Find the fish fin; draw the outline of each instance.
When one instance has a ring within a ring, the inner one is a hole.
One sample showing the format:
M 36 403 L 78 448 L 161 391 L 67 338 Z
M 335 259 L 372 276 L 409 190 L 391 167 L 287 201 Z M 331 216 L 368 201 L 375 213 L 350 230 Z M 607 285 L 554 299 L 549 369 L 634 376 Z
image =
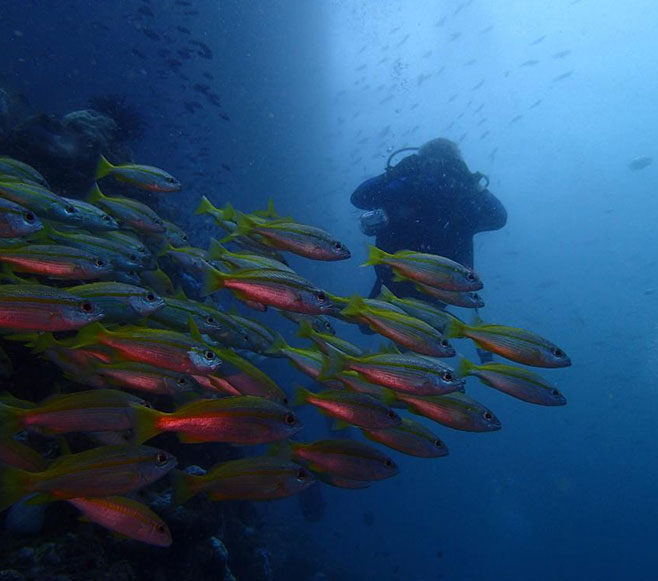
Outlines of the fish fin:
M 201 197 L 201 201 L 195 211 L 195 215 L 217 212 L 219 211 L 210 201 L 205 195 Z
M 328 353 L 324 360 L 321 371 L 317 378 L 320 382 L 337 376 L 340 372 L 346 368 L 347 356 L 328 344 Z
M 471 361 L 466 358 L 461 358 L 458 365 L 457 371 L 458 377 L 465 377 L 471 375 L 471 371 L 475 366 Z
M 171 472 L 172 488 L 172 494 L 171 501 L 172 505 L 177 506 L 184 504 L 187 500 L 197 494 L 201 487 L 202 477 L 186 473 L 180 470 L 175 470 Z
M 343 430 L 352 427 L 352 424 L 344 420 L 340 419 L 336 419 L 331 426 L 331 429 L 335 431 Z
M 198 327 L 194 321 L 192 316 L 189 316 L 187 322 L 190 330 L 190 334 L 191 338 L 204 344 L 204 340 L 202 336 Z
M 51 501 L 52 499 L 50 495 L 46 493 L 37 493 L 32 495 L 26 500 L 25 500 L 24 504 L 32 506 L 36 506 L 45 504 Z
M 21 421 L 21 416 L 30 411 L 0 403 L 0 435 L 10 437 L 22 430 Z
M 313 395 L 313 392 L 301 386 L 296 389 L 292 404 L 298 406 L 304 405 L 308 403 L 308 398 Z
M 373 245 L 368 245 L 368 250 L 369 252 L 367 261 L 360 266 L 370 266 L 380 264 L 382 264 L 384 260 L 389 254 Z
M 206 443 L 214 441 L 207 436 L 203 436 L 186 433 L 182 432 L 177 433 L 178 438 L 181 443 L 190 444 Z
M 210 244 L 208 250 L 208 259 L 221 259 L 228 251 L 215 239 L 211 239 Z
M 94 204 L 100 201 L 105 197 L 99 187 L 96 181 L 87 195 L 87 202 Z
M 247 215 L 242 213 L 238 213 L 235 218 L 235 220 L 237 227 L 235 232 L 235 236 L 247 236 L 251 234 L 255 224 L 254 220 Z
M 410 280 L 404 276 L 397 273 L 398 272 L 393 272 L 392 280 L 395 282 L 407 282 Z
M 341 315 L 348 317 L 353 316 L 357 316 L 363 313 L 368 308 L 362 297 L 356 294 L 350 298 L 350 299 L 346 307 L 343 308 L 340 312 Z
M 396 400 L 395 392 L 392 390 L 384 388 L 381 394 L 381 400 L 385 405 L 390 406 L 394 404 Z
M 208 268 L 205 273 L 201 291 L 201 296 L 206 296 L 211 294 L 224 287 L 224 280 L 226 275 L 214 268 Z
M 182 286 L 178 285 L 180 286 L 177 286 L 174 293 L 171 298 L 173 298 L 181 300 L 187 300 L 188 298 Z
M 237 212 L 230 202 L 226 202 L 228 203 L 222 208 L 220 210 L 223 214 L 223 219 L 226 221 L 232 221 L 232 222 L 236 221 Z
M 157 423 L 162 414 L 158 410 L 135 404 L 131 405 L 133 417 L 133 427 L 132 444 L 140 444 L 154 437 L 163 431 L 157 427 Z
M 71 347 L 75 349 L 84 346 L 95 345 L 98 341 L 98 337 L 109 332 L 100 322 L 95 322 L 86 326 L 79 330 L 75 338 L 75 344 Z
M 100 179 L 108 175 L 116 167 L 110 163 L 103 155 L 100 155 L 99 161 L 96 168 L 95 179 Z
M 20 500 L 30 492 L 31 477 L 29 472 L 16 468 L 12 468 L 0 464 L 0 513 L 7 508 Z
M 289 460 L 293 458 L 294 452 L 294 443 L 289 440 L 282 440 L 274 443 L 268 448 L 267 455 L 276 457 L 282 459 Z

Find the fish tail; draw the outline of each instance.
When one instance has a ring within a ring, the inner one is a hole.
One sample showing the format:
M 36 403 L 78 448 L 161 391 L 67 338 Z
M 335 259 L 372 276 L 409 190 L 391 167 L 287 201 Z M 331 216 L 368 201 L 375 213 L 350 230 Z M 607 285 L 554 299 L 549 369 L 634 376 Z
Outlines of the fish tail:
M 113 170 L 115 166 L 114 166 L 102 155 L 100 155 L 99 161 L 96 169 L 95 178 L 100 179 L 108 175 Z
M 0 434 L 3 436 L 12 436 L 22 429 L 20 418 L 25 412 L 25 411 L 15 407 L 0 403 Z
M 321 381 L 328 379 L 333 378 L 346 368 L 347 360 L 346 356 L 336 349 L 328 345 L 328 354 L 324 359 L 321 371 L 317 379 Z
M 178 470 L 174 470 L 171 474 L 173 491 L 172 496 L 172 505 L 177 506 L 181 505 L 194 496 L 200 491 L 202 482 L 202 477 L 194 475 Z
M 205 274 L 203 284 L 201 290 L 201 296 L 207 296 L 224 287 L 224 281 L 225 275 L 216 269 L 212 268 L 207 268 Z
M 206 196 L 202 196 L 201 201 L 195 211 L 195 215 L 205 214 L 208 213 L 217 212 L 218 210 L 210 201 Z
M 236 215 L 237 213 L 234 207 L 228 202 L 221 210 L 223 214 L 223 218 L 225 221 L 229 221 L 233 222 L 236 221 Z
M 270 345 L 264 353 L 265 355 L 282 357 L 284 350 L 288 348 L 289 346 L 285 340 L 281 335 L 277 333 L 272 344 Z
M 457 370 L 458 377 L 465 377 L 470 375 L 475 365 L 471 361 L 465 358 L 462 358 L 459 363 Z
M 359 295 L 355 294 L 350 299 L 346 307 L 339 312 L 346 317 L 361 315 L 363 311 L 367 309 L 367 306 L 363 300 Z
M 96 203 L 100 201 L 105 197 L 99 187 L 96 181 L 87 195 L 87 201 L 92 204 Z
M 393 299 L 397 298 L 387 286 L 383 285 L 382 284 L 380 291 L 380 293 L 377 298 L 384 301 L 391 302 Z
M 369 251 L 368 258 L 366 262 L 361 265 L 364 266 L 369 266 L 373 265 L 382 264 L 387 256 L 391 256 L 389 254 L 373 245 L 368 246 Z
M 0 465 L 0 513 L 17 502 L 30 492 L 31 477 L 30 473 L 20 469 Z
M 208 257 L 211 259 L 221 259 L 225 255 L 227 251 L 222 245 L 222 244 L 215 239 L 211 239 L 210 244 L 208 250 Z
M 76 337 L 76 343 L 72 348 L 76 349 L 77 348 L 96 344 L 100 336 L 108 332 L 100 322 L 94 322 L 82 328 L 78 333 Z M 55 341 L 54 337 L 52 341 Z
M 240 213 L 235 217 L 235 221 L 237 225 L 237 228 L 235 234 L 239 236 L 245 236 L 250 235 L 255 224 L 255 223 L 250 217 L 244 214 Z
M 311 339 L 314 335 L 314 331 L 310 322 L 306 320 L 302 320 L 299 325 L 297 333 L 296 333 L 298 337 L 307 339 Z
M 309 397 L 313 395 L 313 392 L 303 387 L 299 387 L 296 391 L 293 400 L 293 405 L 300 406 L 308 403 Z
M 132 442 L 135 444 L 140 444 L 152 438 L 163 431 L 158 426 L 158 421 L 162 413 L 154 409 L 139 405 L 132 405 L 133 415 L 133 435 Z
M 466 336 L 465 332 L 468 326 L 464 323 L 458 319 L 454 317 L 450 317 L 446 326 L 443 334 L 445 338 L 462 338 Z

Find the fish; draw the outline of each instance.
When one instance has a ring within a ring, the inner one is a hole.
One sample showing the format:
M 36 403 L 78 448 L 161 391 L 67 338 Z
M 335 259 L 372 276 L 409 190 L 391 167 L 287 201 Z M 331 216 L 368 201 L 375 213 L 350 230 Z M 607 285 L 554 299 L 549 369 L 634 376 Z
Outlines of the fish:
M 115 282 L 97 282 L 70 287 L 66 290 L 77 296 L 89 299 L 103 311 L 104 315 L 103 319 L 106 324 L 110 322 L 117 323 L 131 322 L 142 317 L 148 317 L 157 313 L 165 307 L 165 300 L 154 292 L 138 286 Z
M 169 547 L 172 543 L 171 533 L 167 525 L 152 511 L 145 505 L 133 499 L 117 496 L 110 496 L 101 498 L 76 498 L 68 499 L 68 502 L 81 511 L 86 519 L 133 540 L 137 540 L 152 545 L 162 547 Z
M 211 260 L 218 260 L 229 265 L 231 269 L 267 269 L 280 270 L 288 272 L 295 272 L 286 265 L 270 257 L 245 252 L 237 253 L 231 252 L 227 250 L 216 240 L 211 240 L 207 256 Z
M 345 260 L 351 257 L 351 253 L 347 247 L 322 229 L 302 224 L 286 219 L 281 219 L 265 222 L 257 222 L 251 217 L 240 213 L 237 218 L 237 225 L 236 236 L 243 236 L 256 234 L 264 239 L 268 245 L 281 250 L 285 250 L 304 257 L 316 260 L 329 261 Z
M 10 157 L 0 156 L 0 180 L 5 181 L 9 179 L 21 182 L 31 182 L 47 189 L 49 189 L 48 181 L 35 169 L 31 166 L 19 160 Z
M 97 279 L 112 272 L 112 263 L 103 255 L 90 253 L 73 247 L 61 245 L 45 245 L 29 244 L 24 246 L 12 247 L 0 247 L 0 261 L 9 264 L 14 271 L 42 275 L 47 277 L 68 280 L 82 280 Z
M 40 472 L 27 472 L 19 469 L 0 466 L 0 512 L 29 494 L 37 493 L 39 502 L 43 502 L 83 497 L 101 497 L 126 494 L 139 489 L 163 477 L 177 465 L 177 459 L 166 451 L 146 446 L 117 445 L 96 447 L 82 452 L 60 456 L 45 470 Z
M 331 335 L 335 335 L 336 333 L 335 329 L 330 321 L 325 316 L 317 315 L 309 315 L 287 311 L 280 311 L 281 315 L 299 325 L 303 321 L 308 321 L 313 329 L 318 332 Z
M 490 363 L 477 365 L 464 358 L 460 363 L 458 370 L 460 377 L 471 375 L 479 378 L 482 383 L 507 394 L 527 402 L 547 406 L 557 406 L 566 405 L 567 401 L 563 394 L 537 374 L 520 367 L 499 363 Z
M 397 413 L 391 409 L 382 401 L 370 395 L 342 390 L 326 390 L 316 393 L 303 388 L 298 388 L 294 402 L 297 405 L 312 404 L 324 414 L 339 420 L 338 426 L 352 425 L 364 428 L 389 428 L 399 425 L 401 420 Z
M 174 260 L 187 272 L 191 272 L 203 274 L 213 267 L 208 255 L 207 251 L 199 248 L 188 246 L 175 248 L 168 244 L 163 247 L 160 254 L 163 256 L 169 256 Z
M 90 300 L 75 295 L 67 291 L 40 284 L 0 285 L 0 328 L 18 331 L 66 331 L 75 330 L 102 319 L 104 314 L 100 307 Z
M 114 331 L 109 331 L 99 322 L 82 328 L 75 339 L 75 348 L 98 344 L 110 347 L 117 351 L 124 360 L 144 363 L 182 373 L 199 374 L 211 373 L 219 368 L 222 362 L 213 349 L 199 337 L 172 331 L 131 326 L 126 326 Z
M 166 220 L 162 220 L 165 227 L 164 236 L 170 246 L 175 247 L 181 247 L 189 245 L 189 238 L 186 232 L 181 228 L 172 222 Z
M 133 429 L 133 410 L 130 404 L 145 405 L 144 400 L 118 390 L 106 389 L 55 395 L 43 401 L 35 407 L 26 409 L 0 404 L 0 431 L 7 435 L 12 435 L 24 429 L 51 434 L 61 434 L 73 432 L 114 431 Z
M 169 395 L 173 396 L 183 392 L 198 391 L 202 388 L 193 376 L 142 363 L 129 361 L 117 363 L 103 363 L 99 361 L 92 369 L 94 376 L 102 379 L 105 384 L 122 389 L 126 388 L 146 393 Z
M 369 308 L 362 298 L 355 294 L 346 307 L 341 311 L 341 315 L 352 319 L 356 322 L 368 325 L 374 331 L 390 339 L 404 348 L 426 355 L 438 357 L 451 357 L 455 355 L 454 349 L 447 340 L 433 327 L 421 320 L 406 314 L 387 310 Z
M 402 418 L 401 425 L 382 429 L 370 429 L 362 428 L 362 433 L 367 439 L 379 443 L 408 455 L 425 458 L 435 458 L 447 456 L 449 451 L 445 443 L 430 430 L 420 423 L 408 418 Z
M 348 370 L 355 371 L 364 379 L 399 392 L 405 392 L 417 395 L 436 395 L 449 393 L 463 388 L 464 380 L 459 378 L 454 370 L 433 358 L 407 353 L 379 353 L 356 357 L 349 356 L 334 350 L 327 360 L 320 376 L 321 380 L 338 376 L 339 371 Z
M 167 274 L 158 266 L 153 270 L 142 270 L 139 274 L 140 281 L 146 286 L 154 289 L 160 296 L 171 296 L 175 294 L 175 289 L 173 283 Z
M 628 168 L 632 170 L 640 170 L 645 168 L 649 166 L 653 163 L 653 159 L 651 157 L 644 155 L 633 158 L 629 163 Z
M 295 463 L 279 458 L 266 456 L 240 459 L 221 463 L 214 466 L 204 475 L 198 476 L 179 471 L 173 472 L 173 504 L 180 505 L 196 494 L 205 493 L 210 500 L 269 500 L 291 496 L 304 490 L 317 481 L 309 471 Z
M 165 233 L 165 228 L 164 223 L 161 217 L 149 207 L 145 204 L 133 199 L 122 197 L 110 197 L 103 194 L 97 185 L 94 186 L 88 196 L 88 201 L 99 206 L 116 219 L 122 227 L 128 227 L 138 232 L 147 233 Z
M 235 312 L 224 314 L 230 320 L 233 325 L 237 325 L 241 333 L 245 334 L 247 345 L 244 345 L 245 348 L 258 353 L 266 353 L 272 346 L 276 338 L 277 334 L 261 323 L 250 318 L 241 316 Z
M 202 288 L 202 295 L 212 294 L 221 288 L 228 288 L 241 300 L 254 302 L 296 312 L 311 314 L 322 314 L 331 310 L 332 304 L 326 292 L 317 288 L 310 282 L 298 275 L 276 270 L 260 269 L 223 273 L 211 267 L 206 275 Z
M 467 337 L 474 341 L 477 346 L 481 348 L 516 362 L 535 367 L 557 368 L 571 366 L 571 361 L 567 354 L 559 347 L 553 343 L 527 330 L 502 325 L 484 324 L 468 325 L 456 319 L 452 319 L 446 332 L 446 337 Z
M 75 207 L 68 203 L 60 196 L 37 184 L 15 181 L 0 181 L 0 197 L 18 204 L 34 212 L 42 219 L 46 218 L 77 226 L 78 216 Z
M 336 477 L 357 481 L 370 481 L 386 479 L 395 476 L 399 471 L 398 467 L 392 459 L 377 449 L 364 443 L 348 439 L 326 439 L 311 443 L 293 442 L 289 444 L 293 460 L 307 465 L 313 472 L 326 473 Z
M 29 472 L 41 472 L 47 468 L 48 463 L 43 456 L 30 447 L 12 438 L 0 438 L 0 465 L 3 464 Z
M 0 198 L 0 238 L 13 238 L 27 236 L 39 231 L 43 228 L 43 223 L 33 211 L 7 199 Z
M 484 301 L 478 293 L 473 291 L 448 291 L 420 283 L 415 284 L 416 289 L 445 303 L 456 306 L 475 309 L 485 307 Z
M 389 254 L 374 246 L 369 246 L 369 257 L 364 266 L 371 265 L 385 264 L 391 267 L 395 275 L 394 280 L 410 280 L 450 291 L 477 291 L 483 287 L 483 283 L 472 270 L 447 258 L 435 255 L 406 250 L 402 250 L 393 254 Z
M 177 192 L 183 187 L 178 180 L 162 169 L 148 165 L 128 164 L 113 165 L 101 154 L 96 171 L 96 179 L 99 180 L 108 175 L 119 181 L 130 184 L 139 188 L 154 192 Z
M 305 338 L 312 340 L 322 352 L 328 355 L 331 347 L 345 354 L 358 357 L 364 354 L 364 351 L 359 347 L 332 334 L 322 333 L 315 330 L 308 321 L 302 321 L 299 326 L 298 337 Z
M 403 297 L 398 297 L 391 292 L 387 287 L 383 285 L 379 294 L 380 299 L 387 301 L 399 307 L 412 316 L 424 321 L 436 329 L 443 334 L 448 326 L 452 318 L 456 318 L 453 315 L 431 303 L 419 299 Z
M 118 241 L 106 238 L 75 231 L 58 231 L 48 223 L 43 230 L 43 235 L 53 242 L 67 246 L 76 248 L 94 254 L 99 254 L 107 258 L 115 269 L 119 269 L 125 271 L 142 270 L 145 266 L 145 261 L 141 255 Z
M 251 445 L 269 443 L 290 437 L 299 431 L 302 426 L 295 414 L 284 406 L 276 402 L 255 396 L 246 396 L 227 397 L 218 399 L 202 399 L 183 406 L 171 413 L 162 412 L 141 406 L 133 406 L 135 417 L 134 442 L 141 443 L 148 440 L 160 433 L 170 431 L 176 432 L 181 442 L 186 443 L 219 442 L 243 445 Z
M 107 213 L 90 203 L 85 201 L 62 196 L 62 200 L 72 208 L 74 209 L 70 219 L 67 223 L 70 225 L 74 223 L 81 228 L 92 231 L 111 231 L 119 229 L 119 225 L 115 219 Z
M 475 432 L 482 432 L 495 431 L 501 429 L 501 423 L 494 413 L 479 402 L 461 392 L 456 392 L 438 396 L 419 396 L 406 393 L 396 392 L 396 398 L 407 405 L 410 411 L 457 430 Z

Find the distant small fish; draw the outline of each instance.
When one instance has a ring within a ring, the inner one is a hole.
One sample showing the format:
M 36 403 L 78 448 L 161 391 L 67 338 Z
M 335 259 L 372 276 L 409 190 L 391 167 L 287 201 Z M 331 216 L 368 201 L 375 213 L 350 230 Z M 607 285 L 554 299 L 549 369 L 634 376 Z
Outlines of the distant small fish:
M 523 117 L 523 115 L 516 115 L 510 120 L 510 124 L 516 123 L 516 122 L 520 121 Z
M 533 109 L 539 106 L 542 102 L 542 100 L 540 99 L 536 101 L 528 108 Z
M 643 155 L 635 158 L 629 162 L 628 167 L 631 170 L 638 170 L 643 169 L 649 166 L 653 163 L 653 158 Z
M 557 82 L 565 79 L 569 77 L 573 74 L 573 71 L 569 71 L 559 75 L 553 79 L 553 82 Z
M 530 46 L 534 46 L 539 44 L 545 40 L 547 36 L 548 35 L 542 35 L 530 43 Z
M 489 25 L 481 30 L 480 30 L 479 34 L 482 35 L 487 33 L 491 31 L 494 27 L 493 25 Z
M 539 61 L 534 59 L 530 59 L 525 61 L 518 66 L 522 67 L 533 66 L 538 65 Z
M 191 32 L 188 28 L 181 26 L 176 26 L 176 30 L 184 34 L 191 34 Z
M 568 50 L 563 50 L 553 54 L 552 57 L 555 58 L 563 58 L 571 54 L 572 52 L 572 50 L 566 49 Z
M 461 32 L 457 31 L 457 32 L 452 33 L 449 38 L 449 42 L 453 42 L 457 40 L 461 35 Z
M 471 88 L 471 91 L 474 91 L 480 88 L 484 85 L 484 80 L 482 80 L 477 83 Z

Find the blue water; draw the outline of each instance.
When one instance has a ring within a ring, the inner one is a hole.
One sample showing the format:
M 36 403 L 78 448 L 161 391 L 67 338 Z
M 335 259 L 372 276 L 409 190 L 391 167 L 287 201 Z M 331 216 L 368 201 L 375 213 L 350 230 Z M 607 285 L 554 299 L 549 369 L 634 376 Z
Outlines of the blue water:
M 476 435 L 436 428 L 451 449 L 448 458 L 425 460 L 394 455 L 402 473 L 359 492 L 323 487 L 327 510 L 320 522 L 306 523 L 294 498 L 262 506 L 273 558 L 312 551 L 318 571 L 338 565 L 348 579 L 478 580 L 655 579 L 658 557 L 655 548 L 658 517 L 656 443 L 658 349 L 656 165 L 632 172 L 627 164 L 638 155 L 656 155 L 658 85 L 655 28 L 658 5 L 647 0 L 531 2 L 347 0 L 197 1 L 187 8 L 170 0 L 99 2 L 77 0 L 0 2 L 0 87 L 27 98 L 20 115 L 44 112 L 59 115 L 86 107 L 89 97 L 111 93 L 123 94 L 148 123 L 144 138 L 135 145 L 135 159 L 165 168 L 185 185 L 178 199 L 182 225 L 188 225 L 201 193 L 251 212 L 273 197 L 280 213 L 330 230 L 353 250 L 353 259 L 338 264 L 291 260 L 298 271 L 336 294 L 368 293 L 373 271 L 361 267 L 367 246 L 348 196 L 362 180 L 381 173 L 390 151 L 441 136 L 458 141 L 469 167 L 490 175 L 491 189 L 506 205 L 510 217 L 504 230 L 477 235 L 475 265 L 485 283 L 485 320 L 527 328 L 556 341 L 572 357 L 572 368 L 542 371 L 568 397 L 566 408 L 542 408 L 514 400 L 469 380 L 469 392 L 493 409 L 504 425 L 500 432 Z M 183 46 L 192 37 L 211 48 L 213 59 L 196 56 L 171 69 L 157 51 Z M 264 366 L 288 390 L 308 380 L 275 360 Z M 313 410 L 302 412 L 311 433 L 325 434 L 324 420 Z M 192 86 L 205 82 L 222 102 L 218 108 Z M 366 343 L 355 330 L 342 325 L 340 335 Z M 286 579 L 311 578 L 292 569 Z M 459 351 L 472 356 L 470 345 L 461 342 Z M 202 105 L 191 114 L 184 102 Z M 273 317 L 266 321 L 290 329 Z

